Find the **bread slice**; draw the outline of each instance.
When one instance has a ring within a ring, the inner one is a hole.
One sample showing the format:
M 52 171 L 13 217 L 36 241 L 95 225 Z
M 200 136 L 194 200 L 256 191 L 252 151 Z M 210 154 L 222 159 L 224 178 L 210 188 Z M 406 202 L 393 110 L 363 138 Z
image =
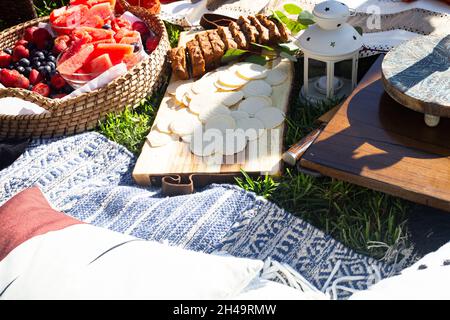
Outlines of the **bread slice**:
M 203 56 L 205 61 L 206 69 L 206 70 L 210 70 L 213 68 L 214 64 L 214 54 L 213 49 L 209 40 L 208 34 L 205 32 L 201 32 L 197 34 L 196 34 L 195 38 L 199 44 Z
M 238 46 L 233 37 L 228 27 L 219 26 L 217 29 L 217 33 L 218 33 L 221 39 L 225 45 L 225 50 L 238 48 Z
M 207 32 L 209 40 L 210 40 L 211 46 L 213 50 L 214 58 L 214 62 L 215 66 L 216 66 L 220 65 L 221 59 L 225 52 L 225 45 L 218 33 L 217 30 L 208 30 Z
M 250 20 L 246 17 L 240 16 L 237 21 L 238 24 L 240 28 L 246 37 L 247 43 L 249 45 L 252 43 L 258 43 L 259 34 L 255 26 L 252 25 Z
M 274 21 L 274 22 L 276 25 L 280 34 L 280 42 L 284 43 L 289 41 L 289 35 L 287 29 L 284 24 L 278 21 Z
M 236 22 L 232 21 L 229 25 L 228 27 L 235 41 L 240 49 L 246 49 L 248 48 L 248 44 L 246 38 L 244 34 L 241 30 L 239 26 Z
M 248 16 L 248 18 L 251 22 L 253 26 L 257 29 L 259 35 L 258 38 L 258 43 L 261 44 L 268 44 L 270 40 L 269 35 L 269 30 L 264 26 L 261 23 L 255 16 Z
M 171 63 L 172 68 L 172 72 L 180 79 L 185 80 L 189 79 L 189 74 L 186 62 L 186 52 L 184 47 L 176 47 L 178 48 L 174 48 L 169 51 L 169 59 Z
M 201 49 L 197 40 L 195 39 L 191 39 L 193 40 L 188 41 L 186 45 L 186 46 L 188 53 L 191 69 L 192 67 L 192 76 L 195 78 L 202 76 L 206 71 L 206 64 Z
M 278 44 L 281 40 L 281 36 L 279 31 L 278 28 L 274 22 L 265 16 L 261 14 L 256 15 L 256 16 L 260 23 L 269 30 L 269 43 Z

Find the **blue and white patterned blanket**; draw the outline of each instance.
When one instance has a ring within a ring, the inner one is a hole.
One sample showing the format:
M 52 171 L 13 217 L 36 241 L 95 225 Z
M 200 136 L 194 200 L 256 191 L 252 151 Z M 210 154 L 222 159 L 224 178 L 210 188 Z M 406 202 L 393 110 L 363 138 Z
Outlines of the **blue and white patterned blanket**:
M 148 240 L 167 241 L 171 244 L 202 252 L 225 251 L 235 256 L 263 259 L 269 258 L 288 264 L 319 289 L 324 290 L 334 284 L 335 288 L 345 287 L 356 290 L 365 289 L 375 276 L 384 277 L 393 272 L 392 267 L 352 251 L 311 225 L 281 209 L 274 204 L 232 185 L 211 185 L 192 195 L 169 197 L 161 196 L 160 189 L 138 187 L 132 182 L 131 173 L 135 159 L 127 150 L 96 133 L 86 133 L 64 139 L 46 140 L 35 140 L 21 157 L 9 167 L 0 172 L 0 205 L 19 191 L 34 185 L 38 185 L 54 206 L 67 214 L 89 223 Z M 337 295 L 341 298 L 348 296 L 349 292 L 340 290 Z

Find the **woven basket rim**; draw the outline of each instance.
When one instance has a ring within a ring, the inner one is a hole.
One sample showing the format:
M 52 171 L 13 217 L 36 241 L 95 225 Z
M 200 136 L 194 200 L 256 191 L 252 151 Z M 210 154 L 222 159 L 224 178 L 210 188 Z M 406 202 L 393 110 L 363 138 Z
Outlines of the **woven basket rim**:
M 52 111 L 59 108 L 62 104 L 67 108 L 71 107 L 65 102 L 69 101 L 75 103 L 90 95 L 94 96 L 108 90 L 117 83 L 126 81 L 129 76 L 140 71 L 145 64 L 149 63 L 157 50 L 155 49 L 152 53 L 148 54 L 148 57 L 138 63 L 129 70 L 123 75 L 108 83 L 109 84 L 93 91 L 81 94 L 75 97 L 62 100 L 63 99 L 54 99 L 42 96 L 34 92 L 25 89 L 15 88 L 0 88 L 0 98 L 11 97 L 16 97 L 16 95 L 7 95 L 3 96 L 4 93 L 16 92 L 21 95 L 20 99 L 34 103 L 47 110 L 48 112 L 39 114 L 23 115 L 12 115 L 0 114 L 0 119 L 6 120 L 17 119 L 15 120 L 26 119 L 40 119 L 47 118 L 52 116 Z M 8 28 L 0 32 L 0 36 L 5 36 L 11 33 L 15 33 L 20 32 L 27 26 L 49 21 L 49 16 L 45 16 L 30 20 Z M 169 41 L 167 32 L 164 26 L 164 23 L 158 15 L 152 15 L 152 18 L 157 20 L 163 27 L 159 42 L 157 47 L 161 45 L 165 41 Z M 43 105 L 50 105 L 49 109 L 37 103 L 36 100 L 44 102 Z M 28 99 L 28 97 L 33 97 L 34 99 Z

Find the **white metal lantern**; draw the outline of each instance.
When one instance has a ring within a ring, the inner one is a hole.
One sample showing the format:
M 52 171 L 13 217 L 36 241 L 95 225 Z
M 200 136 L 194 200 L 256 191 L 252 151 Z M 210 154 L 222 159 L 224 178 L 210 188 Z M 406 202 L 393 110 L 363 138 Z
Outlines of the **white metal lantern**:
M 310 101 L 319 101 L 336 96 L 340 96 L 349 95 L 356 86 L 357 78 L 357 71 L 359 51 L 362 45 L 362 38 L 355 28 L 346 22 L 351 13 L 347 5 L 338 1 L 331 0 L 320 3 L 315 6 L 312 13 L 314 17 L 315 24 L 306 29 L 298 39 L 298 44 L 304 55 L 304 84 L 301 91 L 302 96 Z M 352 59 L 351 80 L 340 78 L 334 76 L 334 67 L 336 62 Z M 309 80 L 309 59 L 321 61 L 326 63 L 326 76 L 316 77 Z

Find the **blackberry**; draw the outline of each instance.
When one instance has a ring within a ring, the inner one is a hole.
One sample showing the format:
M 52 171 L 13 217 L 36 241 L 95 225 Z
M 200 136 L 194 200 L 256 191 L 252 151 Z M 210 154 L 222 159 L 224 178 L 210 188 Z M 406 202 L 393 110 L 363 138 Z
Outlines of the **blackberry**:
M 6 54 L 11 55 L 13 54 L 13 50 L 9 48 L 7 48 L 3 50 Z
M 18 66 L 16 69 L 19 73 L 24 74 L 25 70 L 26 69 L 22 66 Z
M 106 24 L 102 26 L 102 28 L 107 30 L 111 29 L 111 25 L 107 24 Z

